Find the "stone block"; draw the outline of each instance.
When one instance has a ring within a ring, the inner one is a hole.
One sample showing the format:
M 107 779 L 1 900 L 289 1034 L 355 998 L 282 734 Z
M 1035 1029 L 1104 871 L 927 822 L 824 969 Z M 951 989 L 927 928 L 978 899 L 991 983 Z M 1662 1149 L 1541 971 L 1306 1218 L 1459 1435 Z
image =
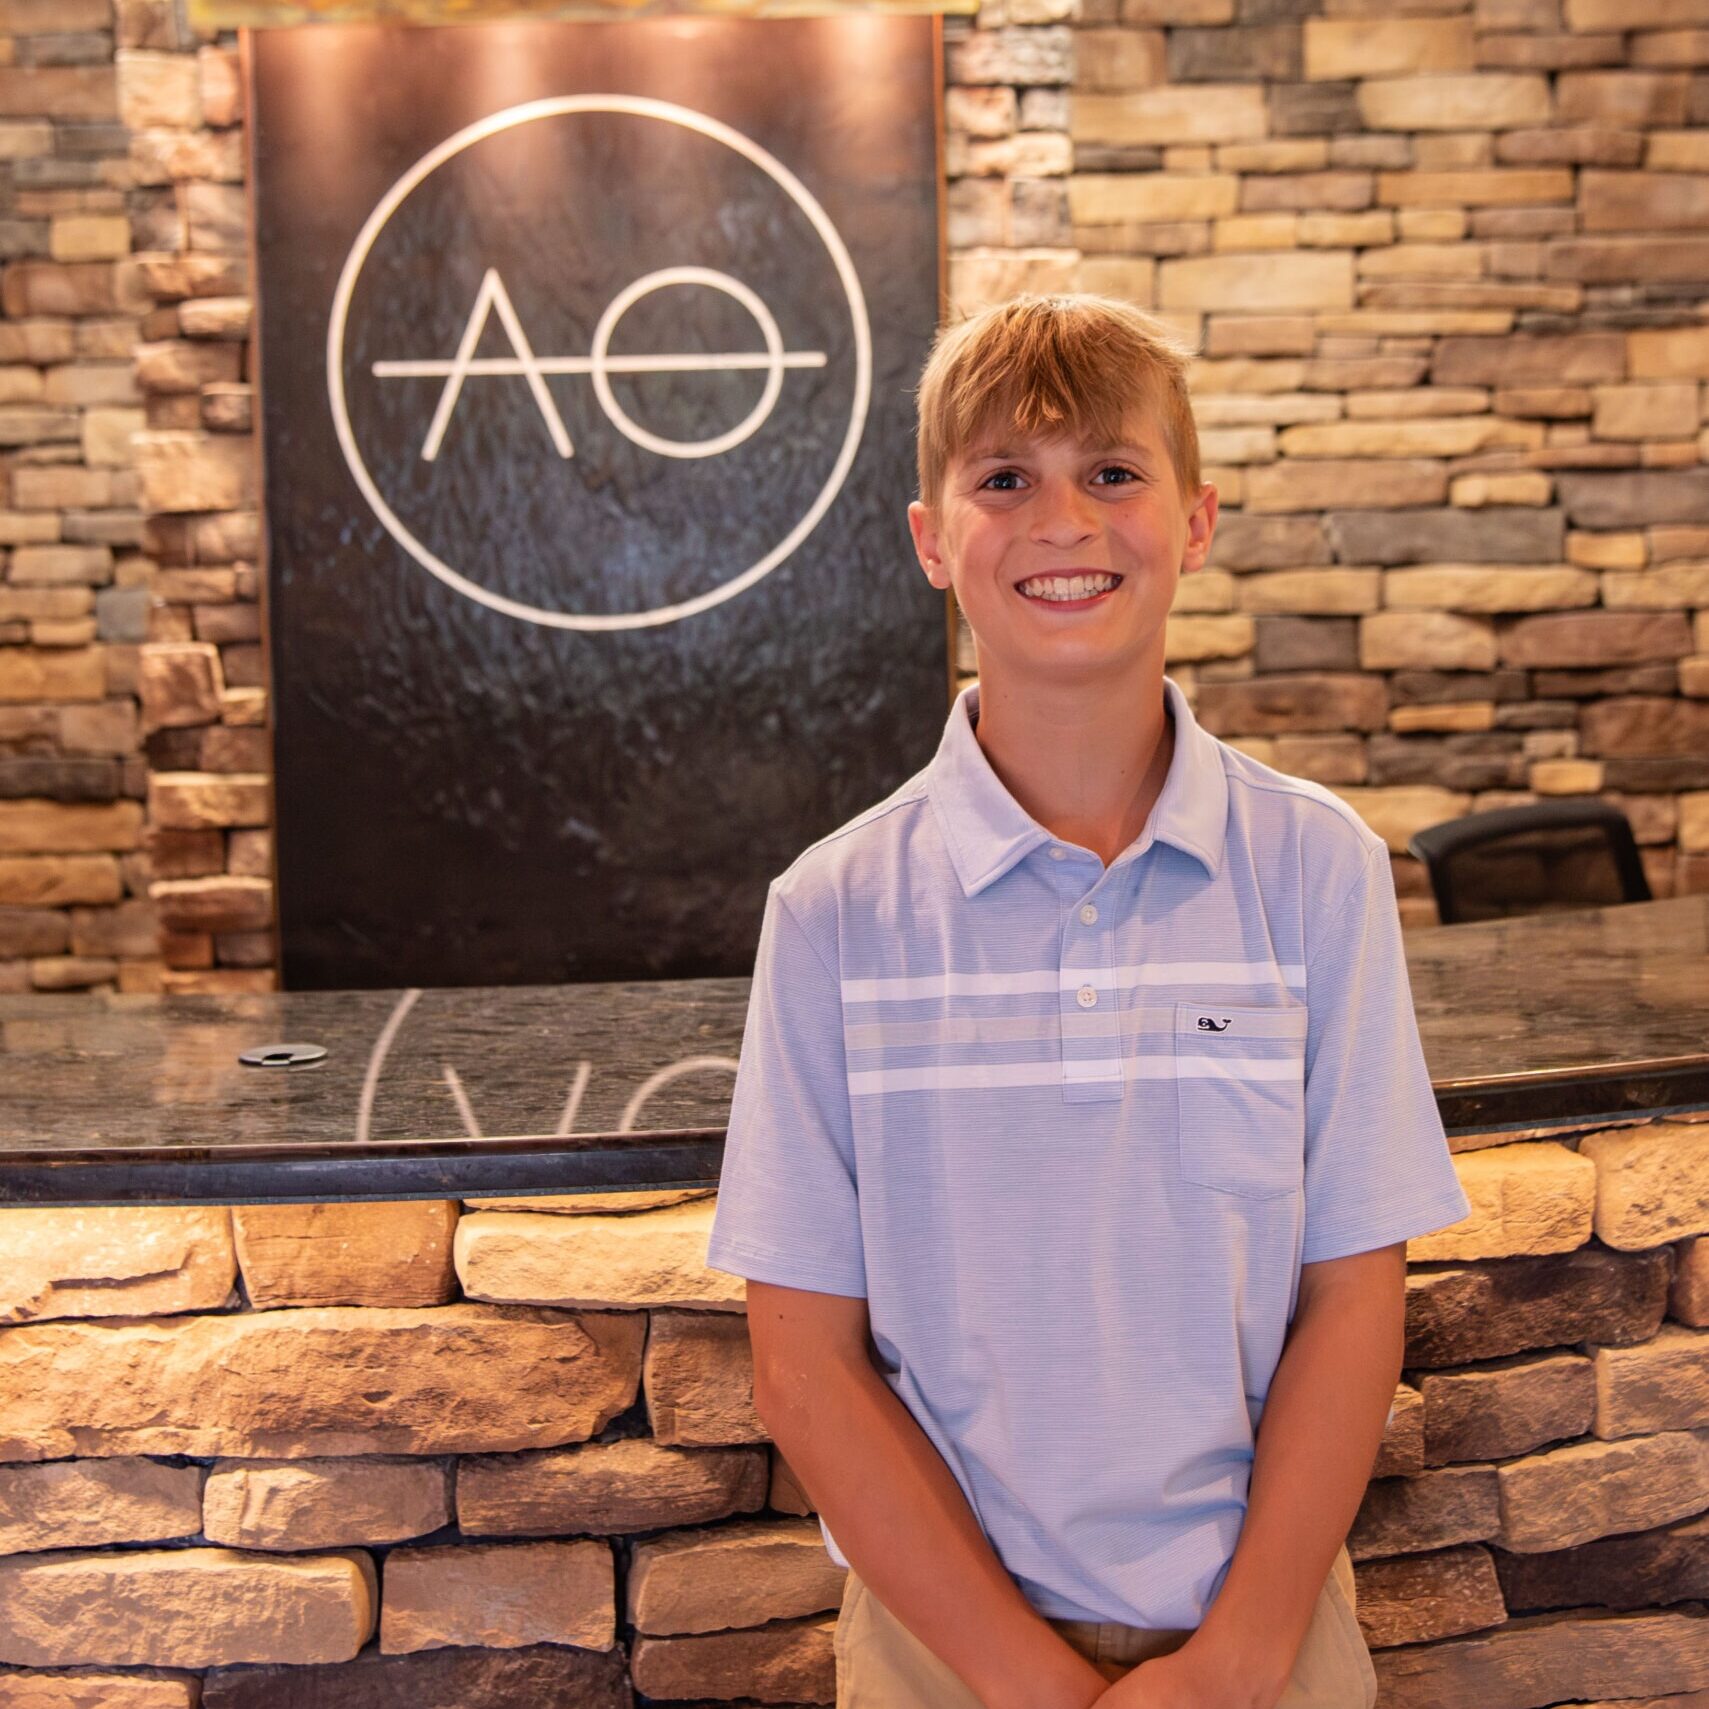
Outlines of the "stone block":
M 1200 81 L 1225 83 L 1240 79 L 1268 80 L 1301 76 L 1301 26 L 1296 20 L 1200 28 L 1180 27 L 1168 32 L 1167 79 L 1174 84 Z
M 373 1630 L 376 1598 L 372 1566 L 364 1555 L 261 1557 L 215 1548 L 95 1553 L 58 1552 L 0 1560 L 0 1660 L 34 1666 L 96 1665 L 162 1665 L 194 1668 L 234 1663 L 335 1661 L 353 1657 Z
M 1587 232 L 1671 231 L 1683 228 L 1709 226 L 1709 173 L 1585 170 L 1580 177 L 1579 211 L 1580 229 Z
M 1505 422 L 1491 415 L 1427 417 L 1390 421 L 1362 419 L 1290 427 L 1279 436 L 1279 448 L 1285 456 L 1300 458 L 1412 458 L 1469 457 L 1486 450 L 1541 442 L 1541 429 L 1528 424 Z
M 217 1669 L 206 1674 L 202 1686 L 199 1709 L 518 1709 L 631 1709 L 634 1701 L 623 1648 L 595 1651 L 550 1644 L 511 1649 L 452 1647 L 388 1657 L 370 1649 L 348 1664 Z M 99 1709 L 133 1709 L 127 1699 Z M 56 1702 L 38 1709 L 74 1709 Z M 179 1709 L 178 1704 L 160 1704 L 159 1709 Z M 150 1702 L 136 1709 L 158 1709 Z
M 264 1310 L 284 1306 L 425 1306 L 446 1303 L 456 1295 L 451 1246 L 459 1218 L 456 1201 L 421 1201 L 233 1206 L 232 1217 L 237 1256 L 251 1305 Z
M 1700 1616 L 1684 1612 L 1585 1618 L 1550 1614 L 1509 1620 L 1491 1631 L 1374 1653 L 1382 1709 L 1441 1709 L 1444 1704 L 1596 1703 L 1602 1709 L 1661 1709 L 1650 1700 L 1694 1690 L 1709 1676 L 1709 1635 Z
M 705 1311 L 653 1310 L 650 1317 L 643 1370 L 643 1384 L 653 1436 L 660 1444 L 689 1447 L 737 1444 L 768 1439 L 754 1406 L 752 1388 L 752 1355 L 745 1314 Z
M 1118 91 L 1151 86 L 1166 81 L 1165 38 L 1161 29 L 1122 28 L 1084 29 L 1077 32 L 1078 89 L 1085 91 Z
M 1442 610 L 1449 612 L 1534 612 L 1596 604 L 1596 575 L 1565 563 L 1549 569 L 1520 569 L 1499 564 L 1423 564 L 1412 569 L 1391 569 L 1383 572 L 1383 605 L 1390 610 Z
M 1674 611 L 1584 611 L 1535 614 L 1517 619 L 1501 633 L 1502 662 L 1523 667 L 1591 667 L 1681 658 L 1693 650 L 1685 613 Z
M 1213 537 L 1209 563 L 1232 570 L 1266 569 L 1321 564 L 1329 558 L 1329 549 L 1320 520 L 1314 517 L 1291 515 L 1249 515 L 1241 511 L 1221 512 Z
M 65 66 L 9 65 L 0 69 L 0 118 L 36 118 L 51 114 L 56 121 L 109 121 L 118 117 L 114 73 L 109 64 Z
M 1600 125 L 1618 129 L 1639 130 L 1661 126 L 1677 126 L 1686 123 L 1690 78 L 1685 72 L 1622 69 L 1566 71 L 1559 75 L 1556 89 L 1557 119 L 1564 124 Z M 1629 23 L 1614 27 L 1623 29 L 1632 27 Z
M 616 1642 L 615 1573 L 611 1544 L 602 1538 L 535 1542 L 408 1547 L 392 1549 L 386 1560 L 379 1646 L 384 1655 L 451 1645 L 509 1648 L 547 1642 L 607 1650 Z
M 93 801 L 67 801 L 27 798 L 16 800 L 0 800 L 0 853 L 10 854 L 124 851 L 139 847 L 142 833 L 142 804 L 131 800 Z
M 1709 561 L 1698 564 L 1665 564 L 1657 569 L 1637 571 L 1608 571 L 1601 579 L 1601 595 L 1607 608 L 1640 607 L 1649 610 L 1680 610 L 1709 607 Z
M 565 1217 L 494 1213 L 465 1216 L 456 1231 L 456 1273 L 468 1298 L 574 1306 L 590 1310 L 663 1306 L 741 1311 L 746 1291 L 740 1278 L 708 1270 L 703 1259 L 716 1201 L 705 1199 L 661 1210 L 602 1216 Z
M 133 131 L 156 127 L 193 131 L 201 122 L 198 69 L 194 58 L 181 53 L 138 50 L 120 47 L 115 56 L 119 118 Z
M 0 1460 L 142 1453 L 259 1457 L 515 1450 L 585 1440 L 636 1399 L 645 1324 L 641 1313 L 574 1313 L 462 1304 L 430 1309 L 316 1308 L 107 1326 L 83 1323 L 26 1325 L 0 1336 Z
M 1304 23 L 1304 75 L 1308 80 L 1377 77 L 1430 72 L 1470 71 L 1474 63 L 1474 35 L 1470 16 L 1440 17 L 1308 17 Z
M 226 774 L 181 772 L 155 772 L 149 779 L 149 821 L 167 829 L 197 829 L 213 827 L 262 826 L 271 822 L 270 779 L 266 774 Z
M 1450 483 L 1450 502 L 1456 507 L 1482 509 L 1491 506 L 1547 506 L 1553 498 L 1553 482 L 1544 471 L 1518 471 L 1510 473 L 1470 474 L 1452 479 Z M 1572 603 L 1590 603 L 1576 600 Z
M 1616 757 L 1621 759 L 1674 757 L 1709 752 L 1709 703 L 1664 698 L 1656 692 L 1626 693 L 1615 687 L 1608 698 L 1585 705 L 1580 715 L 1582 749 L 1587 755 Z
M 1270 257 L 1260 268 L 1237 256 L 1195 257 L 1164 261 L 1159 271 L 1159 303 L 1164 309 L 1256 312 L 1350 308 L 1353 303 L 1353 264 L 1351 252 L 1320 251 Z
M 1311 81 L 1276 81 L 1269 86 L 1271 127 L 1276 136 L 1290 138 L 1331 135 L 1339 142 L 1345 140 L 1344 133 L 1355 133 L 1363 128 L 1356 98 L 1356 83 L 1349 79 Z
M 1625 337 L 1619 333 L 1587 332 L 1553 336 L 1519 336 L 1499 340 L 1484 338 L 1445 338 L 1438 343 L 1431 367 L 1432 384 L 1448 386 L 1477 385 L 1494 387 L 1579 386 L 1624 379 Z
M 1456 1172 L 1472 1206 L 1471 1214 L 1450 1228 L 1415 1238 L 1409 1245 L 1409 1258 L 1421 1262 L 1486 1258 L 1569 1251 L 1591 1239 L 1596 1193 L 1595 1165 L 1558 1141 L 1506 1143 L 1455 1157 Z M 1427 614 L 1394 614 L 1394 621 L 1425 622 Z M 1390 614 L 1365 619 L 1368 627 Z M 1392 636 L 1387 643 L 1391 650 L 1400 650 Z
M 973 137 L 992 138 L 1007 136 L 1016 129 L 1019 102 L 1014 88 L 1004 86 L 985 88 L 946 88 L 944 99 L 946 127 Z M 1087 31 L 1081 36 L 1081 53 L 1085 56 L 1090 44 L 1088 38 L 1100 33 Z
M 236 1272 L 228 1211 L 223 1207 L 37 1207 L 0 1211 L 0 1323 L 21 1323 L 71 1317 L 108 1317 L 218 1310 L 230 1300 Z
M 163 928 L 172 933 L 260 931 L 269 928 L 273 918 L 273 887 L 270 879 L 217 874 L 204 878 L 151 881 L 148 893 L 156 908 Z
M 244 507 L 256 503 L 253 444 L 246 438 L 179 431 L 137 432 L 132 443 L 141 480 L 141 501 L 145 509 L 163 512 L 217 511 Z
M 1247 472 L 1245 507 L 1252 512 L 1328 511 L 1331 507 L 1354 505 L 1385 513 L 1399 507 L 1428 506 L 1446 501 L 1448 480 L 1445 464 L 1436 460 L 1400 457 L 1368 461 L 1326 457 L 1285 461 Z
M 1244 576 L 1239 583 L 1239 596 L 1244 609 L 1257 613 L 1285 613 L 1322 616 L 1355 615 L 1376 611 L 1382 603 L 1380 572 L 1338 566 L 1330 569 L 1281 570 Z
M 1675 380 L 1687 377 L 1709 380 L 1709 325 L 1634 330 L 1627 334 L 1628 370 L 1633 380 Z
M 1709 481 L 1700 470 L 1638 470 L 1614 472 L 1562 472 L 1557 479 L 1561 505 L 1569 521 L 1578 529 L 1607 530 L 1709 522 Z
M 1444 611 L 1377 612 L 1361 619 L 1359 635 L 1359 666 L 1368 671 L 1401 669 L 1488 670 L 1497 662 L 1497 641 L 1491 620 Z M 1478 1245 L 1495 1233 L 1482 1218 L 1478 1227 L 1456 1224 L 1450 1248 L 1432 1256 L 1460 1256 L 1459 1246 L 1467 1242 Z M 1500 1182 L 1492 1179 L 1484 1184 L 1499 1200 Z M 1440 1242 L 1442 1235 L 1424 1237 Z
M 153 394 L 194 393 L 213 383 L 237 381 L 241 373 L 243 352 L 239 345 L 211 340 L 172 339 L 141 343 L 136 348 L 136 379 L 143 391 Z
M 639 1633 L 662 1635 L 746 1628 L 838 1608 L 847 1571 L 828 1556 L 817 1520 L 766 1518 L 663 1534 L 635 1543 L 626 1582 L 626 1617 Z
M 147 1670 L 108 1672 L 96 1669 L 40 1670 L 16 1671 L 0 1668 L 0 1709 L 197 1709 L 199 1679 L 194 1673 Z
M 1073 81 L 1074 50 L 1073 33 L 1065 24 L 1046 27 L 1002 28 L 975 31 L 947 44 L 947 82 L 960 85 L 989 85 L 1044 86 L 1067 85 Z
M 1432 1469 L 1413 1477 L 1374 1479 L 1367 1487 L 1346 1543 L 1351 1560 L 1358 1561 L 1482 1541 L 1496 1535 L 1501 1521 L 1497 1468 L 1479 1466 Z
M 1538 73 L 1476 72 L 1457 74 L 1437 72 L 1424 75 L 1370 78 L 1359 85 L 1358 108 L 1367 126 L 1377 130 L 1464 132 L 1546 124 L 1552 116 L 1548 78 Z
M 219 1461 L 208 1471 L 203 1503 L 205 1535 L 210 1542 L 248 1550 L 298 1550 L 392 1543 L 424 1535 L 451 1523 L 450 1462 L 444 1460 L 377 1456 L 365 1458 Z
M 1474 513 L 1450 508 L 1379 511 L 1332 509 L 1323 521 L 1336 560 L 1358 564 L 1487 563 L 1544 564 L 1561 561 L 1565 522 L 1559 509 L 1489 508 Z
M 106 665 L 98 647 L 32 650 L 21 647 L 9 647 L 0 652 L 0 703 L 52 701 L 97 701 L 106 697 Z
M 1226 658 L 1244 658 L 1252 652 L 1254 643 L 1254 627 L 1251 619 L 1243 615 L 1199 616 L 1180 614 L 1179 607 L 1167 623 L 1165 657 L 1170 662 L 1189 662 Z
M 1693 1429 L 1709 1424 L 1709 1332 L 1682 1325 L 1664 1324 L 1651 1340 L 1633 1347 L 1596 1349 L 1594 1356 L 1596 1388 L 1595 1434 L 1603 1439 Z
M 819 1616 L 757 1628 L 675 1637 L 640 1636 L 634 1644 L 631 1671 L 636 1687 L 650 1700 L 684 1698 L 696 1693 L 720 1703 L 733 1699 L 757 1699 L 764 1702 L 829 1703 L 835 1695 L 834 1616 Z
M 1484 208 L 1573 202 L 1575 174 L 1569 169 L 1495 168 L 1479 170 L 1379 172 L 1377 182 L 1377 200 L 1381 205 L 1402 208 Z
M 1625 1346 L 1648 1339 L 1662 1322 L 1671 1278 L 1672 1250 L 1659 1248 L 1630 1255 L 1586 1245 L 1568 1253 L 1429 1267 L 1408 1274 L 1405 1365 L 1412 1369 L 1461 1365 L 1536 1349 L 1590 1343 Z
M 1263 88 L 1242 84 L 1197 84 L 1190 86 L 1165 86 L 1117 94 L 1087 93 L 1070 96 L 1071 135 L 1076 143 L 1175 146 L 1196 143 L 1229 143 L 1265 137 L 1268 129 Z
M 252 317 L 252 304 L 248 297 L 208 296 L 188 299 L 180 304 L 178 312 L 179 329 L 186 339 L 241 341 L 249 335 Z
M 55 260 L 70 262 L 114 259 L 129 252 L 131 237 L 130 220 L 124 214 L 72 214 L 55 218 L 51 225 L 49 252 Z
M 1386 727 L 1388 694 L 1381 680 L 1356 673 L 1301 672 L 1239 681 L 1200 682 L 1195 712 L 1203 726 L 1218 736 L 1261 736 L 1281 732 L 1376 730 Z
M 1580 1153 L 1593 1161 L 1597 1171 L 1596 1234 L 1607 1246 L 1626 1251 L 1656 1247 L 1680 1237 L 1709 1233 L 1709 1124 L 1660 1120 L 1633 1129 L 1614 1129 L 1588 1135 L 1580 1141 Z
M 36 1465 L 0 1467 L 0 1554 L 99 1547 L 104 1545 L 156 1542 L 196 1536 L 201 1530 L 203 1467 L 175 1466 L 137 1456 L 102 1460 L 65 1460 Z M 0 1684 L 0 1706 L 8 1702 L 4 1686 Z
M 124 893 L 117 860 L 111 855 L 0 858 L 0 905 L 35 907 L 60 907 L 75 903 L 101 904 L 117 902 Z
M 1448 1548 L 1423 1555 L 1369 1561 L 1359 1572 L 1357 1582 L 1357 1617 L 1366 1643 L 1370 1648 L 1424 1642 L 1501 1624 L 1507 1612 L 1489 1549 L 1477 1545 Z
M 1656 1605 L 1709 1596 L 1709 1516 L 1697 1516 L 1669 1526 L 1598 1539 L 1565 1550 L 1525 1553 L 1495 1552 L 1494 1560 L 1506 1605 L 1517 1611 L 1601 1606 L 1618 1609 L 1650 1609 Z
M 1592 1360 L 1572 1352 L 1521 1355 L 1482 1363 L 1473 1369 L 1424 1372 L 1418 1381 L 1423 1405 L 1423 1460 L 1432 1466 L 1457 1461 L 1499 1460 L 1521 1455 L 1548 1444 L 1589 1434 L 1596 1412 L 1595 1379 Z
M 1069 184 L 1071 215 L 1076 225 L 1222 218 L 1233 213 L 1238 206 L 1239 180 L 1231 175 L 1194 175 L 1161 173 L 1077 174 Z
M 1637 1531 L 1702 1511 L 1709 1503 L 1709 1432 L 1678 1431 L 1609 1441 L 1575 1443 L 1506 1462 L 1494 1468 L 1500 1484 L 1501 1526 L 1496 1539 L 1504 1548 L 1520 1552 L 1563 1549 L 1612 1533 Z
M 767 1458 L 763 1445 L 683 1449 L 639 1437 L 540 1451 L 472 1455 L 459 1460 L 455 1488 L 458 1526 L 469 1536 L 549 1536 L 565 1532 L 617 1535 L 668 1526 L 704 1524 L 766 1506 Z

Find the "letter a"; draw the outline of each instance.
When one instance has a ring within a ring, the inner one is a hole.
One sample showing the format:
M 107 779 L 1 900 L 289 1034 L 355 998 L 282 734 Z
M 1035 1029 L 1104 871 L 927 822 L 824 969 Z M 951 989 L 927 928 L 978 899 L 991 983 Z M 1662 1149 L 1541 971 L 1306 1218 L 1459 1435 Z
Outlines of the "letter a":
M 515 355 L 517 370 L 525 377 L 560 458 L 573 456 L 571 441 L 497 268 L 487 269 L 438 401 L 421 455 L 423 460 L 435 461 L 489 315 L 495 308 Z

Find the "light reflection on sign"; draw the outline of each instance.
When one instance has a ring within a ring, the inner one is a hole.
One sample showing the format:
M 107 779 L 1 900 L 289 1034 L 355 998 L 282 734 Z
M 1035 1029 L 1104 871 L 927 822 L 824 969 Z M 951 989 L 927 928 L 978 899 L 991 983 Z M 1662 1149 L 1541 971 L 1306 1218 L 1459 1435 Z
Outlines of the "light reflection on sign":
M 404 1021 L 422 993 L 422 988 L 406 989 L 380 1031 L 371 1050 L 359 1096 L 355 1138 L 359 1145 L 371 1139 L 373 1107 L 384 1065 Z M 671 1062 L 647 1076 L 628 1098 L 613 1132 L 633 1133 L 648 1101 L 664 1087 L 685 1075 L 709 1071 L 734 1075 L 738 1067 L 738 1058 L 718 1055 L 693 1055 Z M 448 1062 L 441 1064 L 442 1075 L 468 1138 L 476 1141 L 491 1137 L 484 1131 L 457 1070 Z M 553 1137 L 569 1137 L 592 1073 L 592 1063 L 584 1058 L 577 1063 L 567 1098 L 553 1131 Z

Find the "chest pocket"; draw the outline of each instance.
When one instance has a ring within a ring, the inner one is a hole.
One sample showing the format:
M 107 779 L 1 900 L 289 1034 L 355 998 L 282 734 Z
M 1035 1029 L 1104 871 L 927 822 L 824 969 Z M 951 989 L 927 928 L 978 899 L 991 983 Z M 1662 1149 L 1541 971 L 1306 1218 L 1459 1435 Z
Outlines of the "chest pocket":
M 1253 1005 L 1182 1002 L 1175 1006 L 1174 1046 L 1179 1172 L 1184 1181 L 1243 1197 L 1265 1199 L 1293 1192 L 1302 1186 L 1305 1122 L 1304 1069 L 1307 1017 L 1305 1006 Z

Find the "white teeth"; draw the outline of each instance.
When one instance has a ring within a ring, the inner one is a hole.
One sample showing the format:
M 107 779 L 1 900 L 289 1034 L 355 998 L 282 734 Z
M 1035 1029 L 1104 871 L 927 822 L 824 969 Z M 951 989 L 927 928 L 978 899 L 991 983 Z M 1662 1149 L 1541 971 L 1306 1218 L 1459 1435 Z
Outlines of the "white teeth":
M 1090 575 L 1060 576 L 1042 576 L 1031 578 L 1018 585 L 1020 592 L 1029 597 L 1053 601 L 1065 601 L 1079 599 L 1114 588 L 1119 578 L 1113 574 L 1099 573 Z

